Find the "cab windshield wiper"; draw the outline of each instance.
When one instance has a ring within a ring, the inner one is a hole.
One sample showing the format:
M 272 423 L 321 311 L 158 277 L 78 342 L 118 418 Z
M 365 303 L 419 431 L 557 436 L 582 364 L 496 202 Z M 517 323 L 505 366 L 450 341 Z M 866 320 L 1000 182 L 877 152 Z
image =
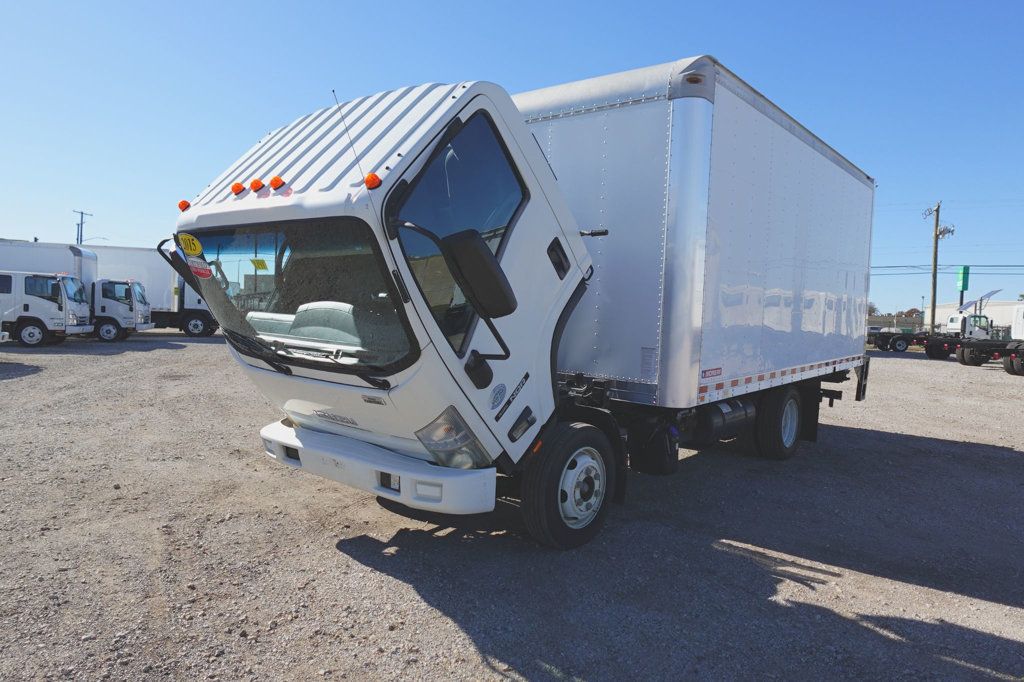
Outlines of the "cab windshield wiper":
M 269 346 L 258 340 L 222 327 L 223 333 L 239 351 L 261 360 L 280 373 L 291 375 L 292 371 L 287 365 L 280 363 L 277 359 L 277 353 Z
M 278 346 L 274 346 L 278 352 L 302 359 L 331 362 L 348 367 L 354 367 L 356 365 L 342 362 L 340 358 L 350 358 L 358 360 L 360 355 L 339 349 L 334 351 L 301 349 L 287 347 L 282 344 Z M 370 375 L 366 372 L 352 372 L 353 375 L 362 379 L 367 383 L 375 388 L 386 390 L 391 387 L 390 382 L 386 379 Z M 374 366 L 366 366 L 365 369 L 370 370 L 378 369 Z

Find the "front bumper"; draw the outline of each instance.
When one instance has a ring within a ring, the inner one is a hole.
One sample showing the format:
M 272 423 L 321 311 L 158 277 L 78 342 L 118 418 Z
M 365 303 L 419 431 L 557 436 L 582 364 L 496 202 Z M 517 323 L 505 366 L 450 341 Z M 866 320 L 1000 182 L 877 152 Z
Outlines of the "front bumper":
M 66 326 L 64 330 L 65 335 L 69 335 L 88 334 L 93 332 L 95 326 L 91 325 L 82 325 Z
M 143 331 L 155 328 L 155 323 L 149 322 L 151 323 L 139 323 L 135 324 L 134 329 L 136 331 Z
M 4 342 L 9 341 L 10 337 L 8 333 L 9 332 L 6 332 L 0 331 L 0 343 Z
M 493 511 L 495 504 L 496 472 L 495 468 L 466 470 L 447 468 L 393 452 L 379 446 L 343 436 L 324 433 L 287 425 L 283 422 L 273 422 L 259 431 L 268 455 L 280 463 L 383 497 L 412 508 L 452 514 L 471 514 Z M 400 492 L 382 485 L 381 474 L 399 477 Z

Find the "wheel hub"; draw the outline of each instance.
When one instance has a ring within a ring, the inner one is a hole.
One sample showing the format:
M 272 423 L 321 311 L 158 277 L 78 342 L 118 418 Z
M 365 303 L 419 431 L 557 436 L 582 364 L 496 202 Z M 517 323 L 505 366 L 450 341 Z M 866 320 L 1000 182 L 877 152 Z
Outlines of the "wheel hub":
M 598 452 L 590 447 L 583 447 L 572 454 L 562 472 L 559 488 L 559 508 L 562 519 L 570 528 L 579 529 L 585 527 L 597 517 L 604 499 L 606 474 L 603 460 Z

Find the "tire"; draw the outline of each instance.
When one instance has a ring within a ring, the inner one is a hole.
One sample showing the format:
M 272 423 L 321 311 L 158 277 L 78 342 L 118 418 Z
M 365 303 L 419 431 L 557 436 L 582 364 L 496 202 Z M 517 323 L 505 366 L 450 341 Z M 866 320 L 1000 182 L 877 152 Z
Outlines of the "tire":
M 956 359 L 960 364 L 965 365 L 969 364 L 966 361 L 963 348 L 957 348 L 955 351 L 955 355 Z
M 889 340 L 880 340 L 882 341 L 877 341 L 875 345 L 878 350 L 883 351 L 889 351 Z
M 559 422 L 545 439 L 541 451 L 529 455 L 523 470 L 521 510 L 526 527 L 531 536 L 542 544 L 559 549 L 578 547 L 590 541 L 600 530 L 604 523 L 615 482 L 616 465 L 612 447 L 604 433 L 590 424 Z
M 114 320 L 102 320 L 96 326 L 94 333 L 95 337 L 101 341 L 108 343 L 114 342 L 121 339 L 122 329 Z
M 906 351 L 909 347 L 909 341 L 904 337 L 897 337 L 892 339 L 889 345 L 891 350 L 895 352 L 901 353 Z
M 208 329 L 201 335 L 204 337 L 209 337 L 215 334 L 219 327 L 213 324 L 208 324 Z
M 182 323 L 181 329 L 187 336 L 192 337 L 209 336 L 212 332 L 212 327 L 206 317 L 201 315 L 189 315 Z
M 1005 372 L 1012 375 L 1018 375 L 1017 369 L 1014 364 L 1020 362 L 1017 360 L 1015 360 L 1008 356 L 1002 358 L 1002 365 Z
M 768 390 L 763 396 L 759 404 L 755 422 L 754 439 L 757 452 L 762 456 L 770 459 L 783 460 L 791 458 L 797 452 L 801 427 L 802 407 L 801 397 L 798 390 L 791 385 Z
M 628 430 L 628 443 L 631 467 L 634 471 L 654 475 L 670 475 L 675 473 L 679 468 L 678 439 L 672 426 L 664 423 L 638 423 Z
M 966 365 L 978 367 L 984 364 L 987 362 L 987 358 L 972 348 L 964 349 L 964 361 Z
M 34 321 L 29 321 L 20 323 L 15 331 L 15 336 L 19 344 L 26 347 L 37 347 L 47 342 L 51 336 L 42 324 Z

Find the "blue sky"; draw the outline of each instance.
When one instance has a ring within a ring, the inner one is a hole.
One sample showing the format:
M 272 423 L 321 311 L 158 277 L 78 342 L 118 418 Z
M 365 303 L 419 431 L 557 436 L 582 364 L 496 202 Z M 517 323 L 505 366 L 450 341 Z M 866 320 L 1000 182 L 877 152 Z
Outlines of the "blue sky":
M 931 224 L 919 215 L 924 208 L 943 198 L 943 221 L 956 224 L 956 235 L 941 244 L 940 263 L 1024 264 L 1024 37 L 1024 3 L 691 3 L 373 3 L 246 2 L 226 3 L 7 3 L 0 26 L 0 160 L 0 182 L 6 198 L 0 236 L 72 242 L 76 208 L 91 212 L 85 237 L 107 237 L 109 244 L 150 245 L 172 232 L 179 199 L 193 196 L 264 133 L 331 102 L 331 87 L 342 99 L 427 81 L 492 80 L 512 92 L 704 53 L 714 55 L 877 179 L 873 264 L 929 264 Z M 873 277 L 871 298 L 884 310 L 919 306 L 929 287 L 928 275 Z M 1024 277 L 973 275 L 970 294 L 1001 287 L 1007 299 L 1024 290 Z M 942 275 L 939 301 L 955 299 L 954 276 Z

